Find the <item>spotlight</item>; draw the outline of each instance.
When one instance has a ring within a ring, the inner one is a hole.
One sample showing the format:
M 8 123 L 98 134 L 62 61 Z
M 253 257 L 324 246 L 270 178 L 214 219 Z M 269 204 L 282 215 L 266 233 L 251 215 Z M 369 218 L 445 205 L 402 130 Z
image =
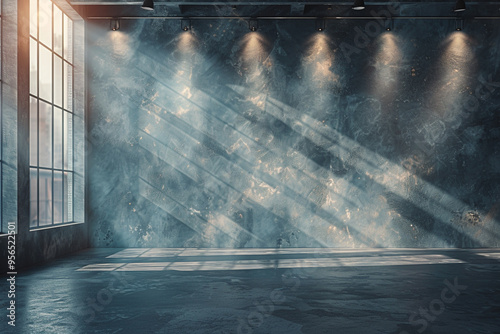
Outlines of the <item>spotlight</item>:
M 116 19 L 111 19 L 110 22 L 110 29 L 113 31 L 119 30 L 120 28 L 120 20 Z
M 249 30 L 253 32 L 257 31 L 259 27 L 258 25 L 258 21 L 255 19 L 250 19 L 249 22 Z
M 457 18 L 455 22 L 455 27 L 456 31 L 462 31 L 463 29 L 464 24 L 464 20 L 461 18 Z
M 184 31 L 189 31 L 191 28 L 191 21 L 188 19 L 182 19 L 181 22 L 181 30 Z
M 317 31 L 322 32 L 325 30 L 326 23 L 324 19 L 317 19 L 316 22 L 315 27 Z
M 463 0 L 457 0 L 454 9 L 454 11 L 457 12 L 465 11 L 466 9 L 465 1 Z
M 352 9 L 357 10 L 361 10 L 365 9 L 365 7 L 364 0 L 355 0 L 353 5 L 352 8 Z
M 152 0 L 144 0 L 143 5 L 141 7 L 142 9 L 151 11 L 154 10 L 154 1 Z
M 391 18 L 389 18 L 385 20 L 385 29 L 386 31 L 390 31 L 393 30 L 393 19 Z

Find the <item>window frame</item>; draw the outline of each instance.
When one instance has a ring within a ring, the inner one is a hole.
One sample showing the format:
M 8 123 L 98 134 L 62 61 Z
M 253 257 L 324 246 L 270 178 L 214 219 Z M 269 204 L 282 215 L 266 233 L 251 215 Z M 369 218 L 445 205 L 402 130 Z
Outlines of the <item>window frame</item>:
M 4 165 L 3 156 L 3 147 L 4 143 L 3 138 L 3 75 L 3 54 L 2 50 L 3 46 L 3 1 L 0 0 L 0 234 L 7 233 L 7 227 L 4 226 L 3 211 L 4 213 L 3 200 L 3 163 Z
M 75 94 L 74 90 L 75 84 L 75 22 L 56 2 L 49 0 L 31 0 L 30 7 L 35 2 L 37 7 L 36 12 L 36 36 L 33 36 L 31 29 L 33 24 L 31 15 L 32 9 L 29 10 L 30 21 L 29 41 L 30 59 L 33 51 L 31 46 L 36 46 L 36 95 L 31 88 L 31 72 L 29 93 L 30 117 L 29 172 L 30 177 L 29 224 L 29 229 L 34 230 L 67 225 L 75 223 L 75 155 L 75 117 L 77 117 L 75 110 Z M 41 102 L 50 107 L 50 167 L 40 165 L 40 130 L 41 126 L 40 111 Z M 51 59 L 51 80 L 50 101 L 40 95 L 40 50 L 49 51 Z M 50 34 L 51 41 L 49 46 L 40 40 L 40 1 L 46 1 L 50 2 L 51 13 Z M 41 171 L 50 173 L 50 194 L 44 202 L 50 202 L 50 218 L 47 223 L 42 224 L 41 213 L 41 177 Z M 61 157 L 60 168 L 56 167 L 54 161 L 55 135 L 56 131 L 54 123 L 56 111 L 60 113 L 61 133 L 60 153 Z M 32 145 L 31 131 L 32 119 L 32 101 L 36 102 L 36 162 L 31 161 Z M 55 68 L 56 56 L 60 59 L 61 98 L 60 105 L 56 104 L 55 97 Z M 62 29 L 60 39 L 61 49 L 58 54 L 55 45 L 55 20 L 54 15 L 56 8 L 61 12 L 60 16 Z M 59 199 L 54 198 L 55 193 L 56 173 L 60 174 L 60 186 L 61 194 L 57 194 L 62 198 L 62 203 L 57 203 Z M 32 171 L 36 172 L 36 209 L 33 208 L 32 185 Z M 70 22 L 71 33 L 67 49 L 65 40 L 68 27 L 65 22 Z M 55 214 L 56 203 L 61 206 L 60 221 L 55 221 Z M 70 83 L 65 77 L 69 73 L 66 68 L 71 71 L 71 78 Z M 71 149 L 66 153 L 66 146 L 69 137 Z M 64 183 L 68 182 L 69 186 L 66 194 Z M 71 103 L 67 102 L 67 96 L 71 96 Z M 70 119 L 71 130 L 67 125 Z M 36 225 L 32 222 L 36 216 Z M 68 158 L 68 162 L 65 161 L 65 154 Z M 64 217 L 67 209 L 67 215 L 68 219 Z M 31 70 L 31 58 L 30 60 L 30 72 Z

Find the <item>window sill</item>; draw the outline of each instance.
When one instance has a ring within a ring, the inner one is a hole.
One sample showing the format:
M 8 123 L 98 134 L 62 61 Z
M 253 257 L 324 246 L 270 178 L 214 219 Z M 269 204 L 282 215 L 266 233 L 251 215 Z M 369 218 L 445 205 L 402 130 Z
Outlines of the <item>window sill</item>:
M 68 223 L 53 225 L 44 226 L 42 227 L 30 228 L 29 232 L 35 232 L 43 230 L 53 229 L 58 228 L 71 226 L 85 224 L 84 222 L 71 222 L 73 223 Z

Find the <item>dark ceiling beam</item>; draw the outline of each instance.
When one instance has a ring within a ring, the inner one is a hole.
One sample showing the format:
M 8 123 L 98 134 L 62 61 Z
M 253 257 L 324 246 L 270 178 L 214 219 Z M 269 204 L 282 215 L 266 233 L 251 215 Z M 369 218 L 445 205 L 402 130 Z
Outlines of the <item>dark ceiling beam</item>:
M 225 17 L 215 16 L 217 17 L 189 17 L 187 18 L 194 21 L 213 20 L 247 20 L 251 19 L 266 20 L 316 20 L 319 18 L 315 16 L 308 17 L 304 16 L 300 16 L 292 17 L 294 16 L 278 17 L 258 17 L 256 18 L 252 16 L 246 17 L 227 16 Z M 406 17 L 392 17 L 394 21 L 401 20 L 456 20 L 457 18 L 453 16 L 433 16 L 429 17 L 411 16 Z M 378 17 L 360 16 L 353 16 L 331 17 L 325 16 L 320 19 L 329 20 L 382 20 L 388 18 L 382 16 Z M 154 19 L 163 20 L 178 20 L 185 19 L 185 17 L 163 16 L 146 17 L 134 16 L 126 17 L 128 16 L 123 16 L 118 19 L 125 20 Z M 500 16 L 498 17 L 471 17 L 472 20 L 500 20 Z M 100 16 L 98 17 L 89 17 L 90 20 L 104 20 L 117 19 L 113 16 L 108 17 Z
M 346 17 L 357 16 L 370 17 L 388 10 L 389 6 L 394 5 L 394 1 L 366 1 L 367 10 L 362 11 L 351 11 L 352 0 L 339 2 L 331 1 L 294 1 L 274 0 L 252 1 L 211 1 L 207 0 L 161 1 L 155 1 L 155 11 L 146 11 L 141 9 L 142 0 L 138 1 L 120 0 L 75 0 L 70 2 L 83 18 L 112 17 L 211 17 L 227 17 L 231 18 L 246 17 L 322 17 L 326 16 L 335 17 Z M 444 1 L 440 0 L 433 1 L 401 0 L 396 3 L 400 5 L 393 10 L 391 16 L 420 17 L 441 16 L 458 16 L 452 11 L 455 0 Z M 468 10 L 459 16 L 467 17 L 500 16 L 500 1 L 487 1 L 483 2 L 467 1 Z
M 182 14 L 180 6 L 178 5 L 168 3 L 168 4 L 166 3 L 164 7 L 165 7 L 166 11 L 172 15 L 178 16 Z M 156 2 L 155 5 L 156 6 L 157 6 Z
M 298 7 L 308 5 L 323 5 L 346 6 L 352 6 L 353 1 L 334 2 L 336 1 L 306 1 L 302 2 L 294 1 L 284 1 L 280 0 L 272 1 L 223 1 L 195 0 L 191 1 L 188 0 L 184 1 L 155 1 L 155 6 L 178 6 L 182 5 L 199 6 L 209 5 L 214 6 L 261 6 L 284 5 L 294 6 Z M 98 1 L 94 0 L 74 0 L 69 3 L 76 6 L 124 5 L 140 5 L 144 2 L 140 1 L 117 0 L 113 1 L 107 0 Z M 407 5 L 411 4 L 420 5 L 454 5 L 455 1 L 406 1 L 402 0 L 397 2 L 399 4 L 403 4 Z M 366 6 L 383 6 L 394 5 L 395 1 L 366 1 Z M 466 1 L 467 5 L 500 5 L 500 1 L 484 1 L 480 2 L 476 1 Z
M 300 15 L 304 13 L 305 5 L 304 3 L 295 3 L 291 4 L 290 14 L 293 15 Z

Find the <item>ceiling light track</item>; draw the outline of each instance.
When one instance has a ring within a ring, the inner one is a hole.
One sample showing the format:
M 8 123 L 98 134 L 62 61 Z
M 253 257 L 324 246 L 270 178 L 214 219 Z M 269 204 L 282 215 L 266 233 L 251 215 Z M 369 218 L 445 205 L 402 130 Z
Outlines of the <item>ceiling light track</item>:
M 269 17 L 252 17 L 230 16 L 216 16 L 210 17 L 206 16 L 194 17 L 190 16 L 190 21 L 197 20 L 248 20 L 252 19 L 261 20 L 315 20 L 319 19 L 315 16 L 306 17 L 302 16 Z M 162 16 L 122 16 L 118 18 L 113 16 L 98 16 L 94 17 L 87 17 L 88 20 L 109 20 L 113 19 L 128 20 L 182 20 L 184 17 Z M 458 17 L 456 16 L 410 16 L 392 17 L 391 20 L 454 20 Z M 374 17 L 376 16 L 333 16 L 331 17 L 322 17 L 323 20 L 386 20 L 387 16 Z M 500 16 L 478 16 L 466 18 L 469 20 L 499 20 Z
M 271 1 L 207 1 L 194 0 L 189 2 L 181 1 L 166 1 L 155 1 L 155 5 L 160 6 L 168 6 L 187 5 L 187 4 L 195 6 L 202 5 L 225 6 L 246 6 L 250 5 L 257 6 L 284 5 L 289 5 L 296 2 L 294 1 L 280 1 L 282 0 Z M 101 1 L 93 0 L 77 0 L 75 1 L 69 1 L 70 5 L 85 6 L 105 5 L 107 6 L 112 5 L 121 6 L 125 5 L 129 6 L 134 5 L 140 5 L 141 1 L 134 1 L 130 0 L 120 1 L 105 0 Z M 307 1 L 306 4 L 311 5 L 328 6 L 328 5 L 352 7 L 353 3 L 352 0 L 339 2 L 331 1 Z M 466 1 L 467 5 L 471 5 L 475 6 L 480 5 L 500 5 L 500 1 Z M 394 4 L 394 0 L 392 1 L 368 1 L 367 6 L 385 6 Z M 449 6 L 454 4 L 449 0 L 447 1 L 436 1 L 429 4 L 429 2 L 425 3 L 426 6 L 430 5 Z M 423 4 L 423 1 L 400 1 L 399 4 Z

